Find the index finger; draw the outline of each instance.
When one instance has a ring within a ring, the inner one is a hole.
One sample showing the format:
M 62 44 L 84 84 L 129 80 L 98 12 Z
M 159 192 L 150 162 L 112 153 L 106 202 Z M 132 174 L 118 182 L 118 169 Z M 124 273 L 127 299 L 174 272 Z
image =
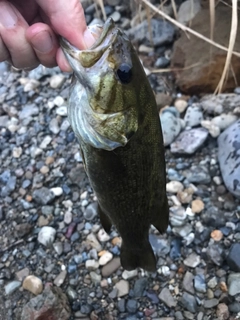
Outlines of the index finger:
M 80 49 L 85 49 L 91 46 L 95 41 L 91 33 L 88 31 L 84 14 L 84 11 L 81 4 L 79 0 L 36 0 L 37 2 L 49 19 L 52 27 L 56 33 L 66 38 L 69 42 L 75 46 Z

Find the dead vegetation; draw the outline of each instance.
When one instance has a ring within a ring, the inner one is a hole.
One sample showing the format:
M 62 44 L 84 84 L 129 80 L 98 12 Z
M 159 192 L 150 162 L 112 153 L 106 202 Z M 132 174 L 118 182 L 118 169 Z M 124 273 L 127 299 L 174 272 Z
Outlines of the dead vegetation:
M 202 0 L 202 4 L 206 6 L 207 5 L 209 6 L 210 18 L 210 23 L 209 38 L 197 32 L 191 28 L 191 21 L 186 25 L 182 23 L 177 20 L 177 8 L 175 0 L 171 0 L 172 12 L 173 12 L 172 16 L 165 12 L 163 8 L 167 1 L 168 0 L 159 0 L 159 5 L 154 4 L 149 0 L 129 0 L 135 3 L 135 7 L 137 7 L 136 14 L 140 14 L 141 10 L 146 10 L 148 21 L 156 14 L 167 20 L 173 24 L 178 28 L 183 31 L 188 35 L 197 37 L 207 42 L 212 46 L 214 46 L 226 52 L 227 52 L 225 64 L 221 77 L 221 78 L 215 91 L 216 94 L 222 92 L 223 86 L 229 72 L 229 71 L 233 72 L 231 65 L 231 59 L 233 55 L 240 57 L 240 52 L 234 51 L 234 47 L 236 39 L 237 34 L 238 20 L 238 0 Z M 227 6 L 231 7 L 232 13 L 231 28 L 229 36 L 229 41 L 228 48 L 214 41 L 215 10 L 219 4 L 223 4 Z M 106 16 L 104 9 L 103 0 L 94 0 L 96 4 L 102 11 L 105 20 Z M 189 5 L 193 7 L 193 0 L 189 0 Z M 167 72 L 164 70 L 154 70 L 154 72 Z M 169 68 L 167 71 L 172 71 Z

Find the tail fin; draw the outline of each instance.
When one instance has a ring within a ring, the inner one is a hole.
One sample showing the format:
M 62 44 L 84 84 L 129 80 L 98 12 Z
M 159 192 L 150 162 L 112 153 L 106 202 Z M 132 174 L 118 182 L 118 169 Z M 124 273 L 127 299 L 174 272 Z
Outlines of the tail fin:
M 125 245 L 123 241 L 121 248 L 121 256 L 120 254 L 121 263 L 122 267 L 127 270 L 133 270 L 139 267 L 147 271 L 154 272 L 156 271 L 156 259 L 150 243 L 149 243 L 147 239 L 145 244 L 141 247 L 136 249 L 134 247 L 134 250 Z

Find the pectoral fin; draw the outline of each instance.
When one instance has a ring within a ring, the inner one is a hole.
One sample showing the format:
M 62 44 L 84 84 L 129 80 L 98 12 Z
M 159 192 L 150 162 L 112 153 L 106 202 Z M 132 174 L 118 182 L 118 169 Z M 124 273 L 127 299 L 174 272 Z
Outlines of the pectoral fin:
M 109 233 L 112 225 L 112 223 L 108 216 L 107 215 L 102 209 L 99 204 L 98 202 L 98 208 L 97 208 L 99 216 L 100 216 L 100 221 L 104 229 L 107 233 Z
M 167 197 L 166 196 L 163 204 L 160 203 L 160 201 L 157 201 L 153 209 L 152 214 L 153 219 L 152 217 L 151 223 L 160 233 L 164 233 L 166 230 L 168 226 L 169 222 L 169 209 Z

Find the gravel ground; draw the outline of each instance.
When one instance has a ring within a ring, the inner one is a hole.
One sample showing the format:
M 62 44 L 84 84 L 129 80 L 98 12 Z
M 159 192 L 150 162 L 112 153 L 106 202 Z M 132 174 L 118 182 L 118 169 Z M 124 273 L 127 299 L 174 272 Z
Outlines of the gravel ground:
M 183 156 L 173 153 L 172 149 L 166 148 L 167 177 L 167 188 L 170 207 L 170 224 L 166 234 L 160 236 L 153 227 L 150 231 L 150 240 L 158 259 L 156 273 L 149 274 L 142 270 L 126 271 L 121 268 L 119 258 L 121 240 L 114 227 L 109 235 L 104 232 L 96 212 L 96 200 L 85 174 L 77 142 L 66 118 L 66 102 L 70 80 L 68 75 L 60 73 L 57 68 L 51 70 L 40 67 L 28 73 L 4 70 L 5 65 L 1 64 L 0 73 L 1 80 L 0 91 L 0 172 L 0 299 L 0 320 L 29 319 L 21 313 L 32 297 L 39 297 L 44 287 L 51 282 L 54 287 L 60 287 L 67 296 L 71 310 L 67 311 L 67 317 L 59 316 L 58 320 L 65 319 L 156 319 L 169 320 L 194 319 L 201 320 L 214 319 L 219 320 L 240 318 L 240 203 L 224 186 L 219 168 L 217 152 L 217 140 L 209 135 L 200 148 L 192 154 Z M 151 75 L 149 80 L 156 92 L 161 92 L 161 102 L 167 90 L 175 98 L 167 77 Z M 87 15 L 93 18 L 90 8 Z M 169 49 L 164 47 L 165 52 Z

